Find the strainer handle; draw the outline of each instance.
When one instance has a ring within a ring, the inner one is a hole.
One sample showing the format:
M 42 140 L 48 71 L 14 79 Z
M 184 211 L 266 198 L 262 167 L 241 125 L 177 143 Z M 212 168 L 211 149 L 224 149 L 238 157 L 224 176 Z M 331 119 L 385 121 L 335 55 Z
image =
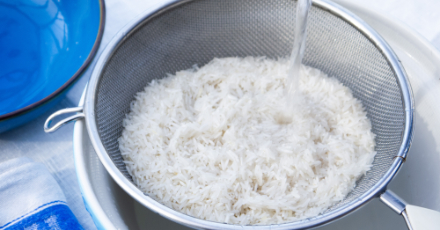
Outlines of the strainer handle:
M 380 196 L 380 200 L 387 205 L 392 209 L 399 214 L 403 216 L 407 224 L 409 230 L 436 230 L 440 229 L 440 212 L 412 205 L 408 205 L 405 201 L 389 190 L 387 190 Z
M 83 109 L 83 107 L 76 107 L 72 108 L 68 108 L 60 110 L 54 113 L 48 117 L 44 125 L 44 130 L 46 133 L 50 133 L 55 131 L 61 127 L 62 126 L 69 123 L 85 117 L 84 113 L 82 113 Z M 60 121 L 51 127 L 50 126 L 51 123 L 54 118 L 60 115 L 67 114 L 70 113 L 77 113 Z

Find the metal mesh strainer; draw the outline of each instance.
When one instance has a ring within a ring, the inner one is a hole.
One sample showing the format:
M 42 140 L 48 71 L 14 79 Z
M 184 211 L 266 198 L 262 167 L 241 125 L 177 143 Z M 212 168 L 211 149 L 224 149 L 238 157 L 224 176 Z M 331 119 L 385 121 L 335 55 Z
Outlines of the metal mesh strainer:
M 122 132 L 122 120 L 129 111 L 129 105 L 136 93 L 142 90 L 152 79 L 161 78 L 166 74 L 189 68 L 195 64 L 202 66 L 215 57 L 248 56 L 287 57 L 291 51 L 295 27 L 295 2 L 291 0 L 193 0 L 173 2 L 160 10 L 139 19 L 120 33 L 109 45 L 101 56 L 95 69 L 87 90 L 84 112 L 89 133 L 95 148 L 102 162 L 112 176 L 126 191 L 143 204 L 169 218 L 187 225 L 200 228 L 209 228 L 234 229 L 240 227 L 200 220 L 181 214 L 163 206 L 142 193 L 131 183 L 132 179 L 126 170 L 119 149 L 117 140 Z M 335 4 L 321 0 L 314 1 L 309 15 L 307 45 L 304 58 L 304 64 L 311 66 L 339 79 L 343 84 L 351 89 L 355 97 L 361 100 L 372 123 L 373 131 L 376 135 L 376 156 L 371 170 L 359 180 L 354 190 L 343 200 L 319 216 L 309 219 L 271 227 L 274 229 L 292 229 L 310 227 L 322 224 L 348 213 L 382 192 L 399 168 L 406 155 L 411 139 L 413 105 L 408 83 L 403 70 L 394 54 L 383 40 L 363 22 Z

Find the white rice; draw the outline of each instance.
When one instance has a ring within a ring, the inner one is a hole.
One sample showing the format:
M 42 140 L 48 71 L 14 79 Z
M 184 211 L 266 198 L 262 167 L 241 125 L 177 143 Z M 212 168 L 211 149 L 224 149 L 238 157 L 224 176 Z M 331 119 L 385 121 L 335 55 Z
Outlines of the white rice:
M 370 169 L 374 156 L 374 135 L 371 131 L 371 125 L 359 100 L 354 98 L 349 88 L 344 86 L 336 79 L 327 76 L 318 70 L 303 65 L 299 88 L 300 94 L 291 123 L 280 122 L 286 103 L 284 92 L 288 67 L 288 60 L 270 60 L 266 58 L 247 57 L 215 59 L 203 67 L 177 72 L 175 76 L 170 75 L 163 79 L 154 81 L 138 94 L 131 104 L 131 111 L 123 121 L 124 130 L 119 141 L 120 149 L 132 178 L 141 190 L 170 208 L 198 218 L 241 225 L 258 225 L 288 222 L 318 215 L 336 202 L 341 200 L 354 188 L 356 180 Z

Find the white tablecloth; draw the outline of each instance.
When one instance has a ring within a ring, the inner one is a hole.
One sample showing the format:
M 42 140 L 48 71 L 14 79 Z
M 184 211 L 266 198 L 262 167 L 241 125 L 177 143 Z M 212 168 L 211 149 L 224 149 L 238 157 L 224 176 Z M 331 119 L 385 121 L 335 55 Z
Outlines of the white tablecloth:
M 82 226 L 86 229 L 96 229 L 90 216 L 85 209 L 79 188 L 74 168 L 72 140 L 73 125 L 69 124 L 52 134 L 44 134 L 43 127 L 45 119 L 52 113 L 63 108 L 76 106 L 78 102 L 91 73 L 90 67 L 82 77 L 68 93 L 66 98 L 48 112 L 29 123 L 12 131 L 0 134 L 0 162 L 17 157 L 26 156 L 36 161 L 44 163 L 64 191 L 68 203 L 70 207 Z M 440 0 L 352 0 L 391 17 L 405 24 L 424 37 L 440 50 Z M 150 6 L 162 0 L 106 0 L 106 21 L 104 34 L 98 55 L 118 30 L 136 16 L 144 11 Z

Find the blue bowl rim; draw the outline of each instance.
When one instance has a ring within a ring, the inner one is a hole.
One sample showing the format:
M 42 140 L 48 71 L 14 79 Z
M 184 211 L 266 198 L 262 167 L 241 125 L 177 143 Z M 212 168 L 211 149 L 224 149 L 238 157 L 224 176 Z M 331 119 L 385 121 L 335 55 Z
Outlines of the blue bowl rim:
M 0 122 L 6 120 L 15 116 L 21 115 L 28 112 L 37 107 L 49 101 L 54 98 L 60 94 L 75 82 L 88 67 L 95 56 L 97 52 L 103 36 L 105 24 L 105 5 L 104 0 L 98 0 L 100 5 L 100 21 L 98 31 L 98 33 L 96 37 L 95 42 L 87 58 L 78 70 L 74 73 L 72 77 L 56 90 L 44 98 L 40 100 L 29 105 L 14 111 L 1 115 L 0 116 Z

